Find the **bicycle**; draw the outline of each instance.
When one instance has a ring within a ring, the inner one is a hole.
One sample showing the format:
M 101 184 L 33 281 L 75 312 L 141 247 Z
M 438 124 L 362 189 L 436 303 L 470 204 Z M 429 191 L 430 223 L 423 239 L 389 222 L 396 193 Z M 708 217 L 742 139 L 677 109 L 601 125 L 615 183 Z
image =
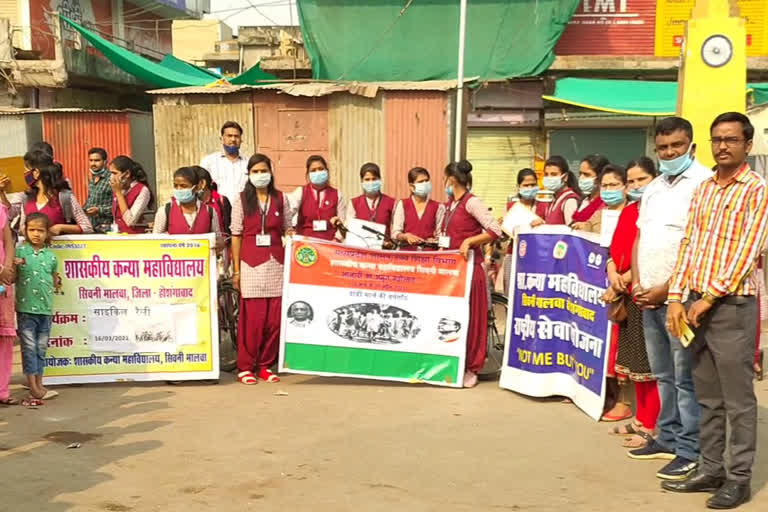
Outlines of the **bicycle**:
M 493 291 L 494 282 L 489 277 L 488 284 L 491 290 L 487 324 L 487 352 L 485 364 L 478 374 L 478 378 L 482 380 L 496 380 L 499 376 L 504 363 L 503 359 L 506 340 L 506 326 L 508 310 L 508 297 L 502 293 Z M 492 242 L 491 257 L 495 263 L 503 253 L 501 244 L 503 239 Z M 501 267 L 496 263 L 497 268 Z
M 237 367 L 237 339 L 240 295 L 238 290 L 234 288 L 228 267 L 228 258 L 222 257 L 218 266 L 217 295 L 217 306 L 219 341 L 220 371 L 231 372 Z M 224 244 L 228 243 L 230 237 L 224 237 Z

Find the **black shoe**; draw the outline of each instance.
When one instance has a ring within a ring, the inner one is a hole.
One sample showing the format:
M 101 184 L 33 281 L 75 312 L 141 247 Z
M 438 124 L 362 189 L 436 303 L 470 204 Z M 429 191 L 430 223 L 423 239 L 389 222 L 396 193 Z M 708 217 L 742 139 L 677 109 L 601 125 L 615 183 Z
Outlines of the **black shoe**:
M 665 490 L 673 492 L 685 493 L 704 492 L 715 492 L 723 486 L 725 478 L 713 477 L 700 472 L 696 472 L 687 479 L 678 481 L 665 481 L 661 483 L 661 487 Z
M 677 456 L 676 458 L 666 465 L 656 473 L 657 478 L 664 480 L 684 480 L 697 470 L 698 466 L 698 462 L 690 460 L 680 456 Z
M 631 458 L 639 460 L 648 460 L 653 459 L 672 460 L 676 458 L 675 454 L 670 452 L 655 441 L 648 443 L 646 446 L 628 451 L 627 455 Z
M 745 484 L 733 481 L 727 481 L 712 497 L 707 500 L 706 504 L 709 509 L 731 509 L 736 508 L 750 500 L 751 495 L 751 491 L 749 483 Z

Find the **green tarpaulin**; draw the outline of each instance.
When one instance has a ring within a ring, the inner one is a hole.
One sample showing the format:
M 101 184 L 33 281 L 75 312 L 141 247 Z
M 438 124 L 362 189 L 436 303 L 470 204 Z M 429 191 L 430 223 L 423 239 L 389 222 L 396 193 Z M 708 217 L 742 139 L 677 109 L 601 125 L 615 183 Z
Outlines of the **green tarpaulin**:
M 373 81 L 418 81 L 457 78 L 459 4 L 458 0 L 299 0 L 298 9 L 304 43 L 312 61 L 314 79 Z M 465 66 L 464 75 L 487 80 L 538 75 L 548 69 L 554 60 L 553 48 L 581 0 L 469 0 L 467 12 Z
M 570 78 L 563 78 L 556 81 L 554 94 L 542 96 L 547 100 L 603 111 L 623 114 L 649 116 L 666 116 L 675 114 L 678 88 L 676 82 L 643 81 L 635 80 L 613 80 Z M 768 83 L 748 84 L 748 89 L 753 92 L 755 104 L 768 103 Z
M 166 54 L 162 62 L 158 63 L 140 56 L 93 33 L 68 18 L 61 15 L 61 19 L 73 27 L 92 45 L 116 66 L 124 71 L 157 88 L 168 88 L 192 86 L 205 86 L 222 79 L 212 72 L 185 62 Z M 230 82 L 238 85 L 255 85 L 261 80 L 276 81 L 277 77 L 261 71 L 259 63 Z

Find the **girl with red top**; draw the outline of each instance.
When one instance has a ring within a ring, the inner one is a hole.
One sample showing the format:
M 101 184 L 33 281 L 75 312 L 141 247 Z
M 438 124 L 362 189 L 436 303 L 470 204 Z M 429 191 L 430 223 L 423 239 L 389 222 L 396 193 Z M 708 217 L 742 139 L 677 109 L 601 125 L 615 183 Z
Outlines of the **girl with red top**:
M 468 260 L 470 251 L 474 254 L 469 304 L 469 320 L 467 332 L 467 345 L 466 368 L 464 378 L 464 387 L 474 387 L 477 383 L 477 374 L 485 364 L 486 353 L 488 304 L 487 279 L 483 267 L 482 246 L 495 240 L 501 235 L 499 224 L 493 217 L 484 202 L 467 191 L 471 181 L 472 164 L 465 160 L 449 164 L 445 169 L 446 193 L 450 199 L 442 225 L 439 243 L 442 249 L 459 250 L 464 258 Z
M 181 167 L 173 175 L 173 197 L 163 208 L 159 208 L 156 214 L 152 233 L 178 235 L 215 233 L 218 237 L 221 231 L 218 217 L 213 208 L 205 205 L 198 197 L 200 179 L 198 174 L 193 167 Z
M 139 163 L 126 156 L 122 155 L 115 158 L 110 164 L 109 168 L 111 175 L 110 182 L 113 192 L 113 200 L 112 211 L 114 220 L 119 233 L 140 234 L 145 232 L 145 228 L 139 225 L 144 214 L 153 202 L 153 196 L 150 189 L 146 173 Z
M 640 203 L 644 189 L 657 174 L 654 164 L 650 159 L 644 157 L 628 164 L 627 176 L 628 198 L 633 201 L 622 210 L 610 247 L 610 258 L 607 263 L 607 272 L 610 285 L 609 294 L 624 295 L 627 317 L 624 321 L 613 326 L 609 352 L 607 393 L 615 403 L 608 403 L 605 407 L 610 408 L 602 418 L 606 421 L 616 421 L 633 416 L 628 400 L 621 400 L 618 383 L 634 382 L 636 409 L 635 422 L 613 428 L 612 434 L 632 437 L 624 441 L 623 446 L 634 449 L 646 445 L 652 438 L 660 409 L 660 402 L 656 382 L 653 377 L 646 350 L 641 309 L 631 300 L 632 286 L 631 264 L 633 247 L 638 233 L 637 224 Z
M 295 231 L 300 235 L 329 240 L 333 240 L 336 234 L 335 227 L 339 221 L 343 221 L 344 209 L 344 202 L 341 192 L 331 186 L 329 182 L 329 175 L 327 162 L 322 156 L 313 155 L 308 158 L 306 165 L 308 182 L 305 186 L 298 188 L 288 196 L 292 206 L 297 212 L 297 219 Z
M 277 361 L 280 333 L 284 254 L 282 238 L 290 228 L 291 207 L 283 193 L 275 189 L 271 160 L 265 155 L 256 153 L 248 161 L 248 181 L 234 204 L 232 216 L 233 284 L 241 293 L 238 327 L 238 345 L 237 356 L 238 380 L 245 385 L 257 384 L 257 380 L 253 373 L 254 368 L 259 378 L 267 382 L 279 382 L 278 378 L 269 369 Z
M 601 155 L 593 154 L 585 157 L 580 164 L 578 186 L 584 196 L 581 204 L 578 210 L 573 216 L 573 222 L 572 227 L 578 230 L 582 230 L 586 227 L 581 224 L 589 220 L 593 214 L 601 209 L 604 204 L 600 196 L 600 188 L 597 184 L 605 166 L 609 164 L 608 159 Z
M 40 151 L 31 151 L 24 156 L 25 168 L 25 180 L 29 186 L 21 212 L 20 227 L 23 232 L 25 228 L 26 217 L 34 213 L 41 213 L 46 215 L 50 221 L 49 226 L 49 235 L 86 234 L 93 233 L 93 228 L 81 206 L 72 193 L 69 184 L 64 180 L 61 165 L 53 162 L 47 153 Z
M 360 170 L 361 184 L 364 194 L 353 198 L 347 206 L 346 219 L 356 218 L 362 220 L 377 223 L 385 226 L 385 234 L 389 236 L 395 202 L 393 197 L 381 193 L 382 184 L 380 168 L 376 163 L 364 163 Z
M 537 208 L 537 214 L 544 219 L 546 224 L 563 225 L 570 225 L 578 208 L 580 200 L 580 192 L 574 174 L 570 172 L 567 161 L 562 156 L 552 156 L 545 162 L 543 182 L 544 188 L 555 194 L 551 203 L 541 203 Z
M 432 187 L 429 172 L 422 167 L 415 167 L 408 172 L 408 180 L 411 191 L 411 196 L 398 202 L 393 213 L 392 230 L 392 238 L 398 241 L 408 243 L 402 249 L 409 250 L 417 249 L 415 244 L 427 241 L 436 242 L 439 236 L 442 223 L 445 213 L 445 206 L 430 198 Z

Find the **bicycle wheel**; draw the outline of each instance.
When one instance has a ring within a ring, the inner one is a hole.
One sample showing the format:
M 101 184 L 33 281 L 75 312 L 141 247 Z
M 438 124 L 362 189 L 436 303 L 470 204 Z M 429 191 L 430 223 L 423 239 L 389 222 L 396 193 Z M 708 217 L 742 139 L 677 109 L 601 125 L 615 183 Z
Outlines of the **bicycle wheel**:
M 239 295 L 238 291 L 234 289 L 230 281 L 223 281 L 218 288 L 219 351 L 220 365 L 220 371 L 230 372 L 236 368 L 237 358 L 237 332 L 239 301 Z
M 478 375 L 479 379 L 484 380 L 494 380 L 498 378 L 503 364 L 503 360 L 506 337 L 506 326 L 508 307 L 508 298 L 502 294 L 495 292 L 491 294 L 491 306 L 488 313 L 487 352 L 485 364 Z

